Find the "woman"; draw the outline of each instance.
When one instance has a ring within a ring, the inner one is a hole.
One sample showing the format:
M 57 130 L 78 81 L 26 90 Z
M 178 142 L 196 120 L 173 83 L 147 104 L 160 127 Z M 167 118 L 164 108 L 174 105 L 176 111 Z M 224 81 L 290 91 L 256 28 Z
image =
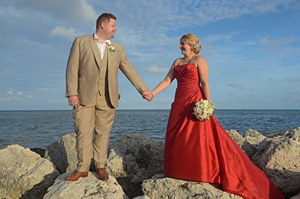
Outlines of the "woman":
M 264 172 L 257 168 L 217 121 L 213 116 L 207 121 L 199 121 L 193 114 L 193 108 L 197 102 L 203 99 L 210 100 L 210 91 L 208 83 L 208 67 L 203 57 L 198 55 L 201 45 L 198 38 L 192 34 L 184 34 L 180 40 L 180 48 L 184 57 L 176 59 L 167 75 L 151 93 L 155 96 L 169 86 L 174 79 L 177 78 L 177 87 L 174 101 L 171 108 L 167 129 L 165 141 L 164 164 L 164 172 L 166 176 L 180 179 L 212 183 L 224 191 L 238 195 L 244 198 L 255 199 L 259 198 L 272 199 L 281 199 L 285 198 Z

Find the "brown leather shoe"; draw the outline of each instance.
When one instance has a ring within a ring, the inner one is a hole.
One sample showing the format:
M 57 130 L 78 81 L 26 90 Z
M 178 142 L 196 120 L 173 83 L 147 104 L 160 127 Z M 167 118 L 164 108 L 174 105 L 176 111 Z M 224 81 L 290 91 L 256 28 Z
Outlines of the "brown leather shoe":
M 74 173 L 66 177 L 65 179 L 69 181 L 76 181 L 81 177 L 87 177 L 88 176 L 88 172 L 81 172 L 76 170 Z
M 100 178 L 100 180 L 104 181 L 108 180 L 109 177 L 105 169 L 106 168 L 101 168 L 97 169 L 98 174 Z

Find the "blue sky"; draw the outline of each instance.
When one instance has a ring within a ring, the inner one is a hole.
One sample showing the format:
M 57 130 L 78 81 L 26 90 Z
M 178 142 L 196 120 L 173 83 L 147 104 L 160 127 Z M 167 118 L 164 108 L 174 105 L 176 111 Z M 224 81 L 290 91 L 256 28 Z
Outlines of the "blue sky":
M 211 99 L 216 105 L 216 109 L 300 109 L 300 0 L 225 0 L 221 1 L 209 0 L 141 0 L 137 1 L 127 0 L 114 0 L 110 1 L 96 0 L 1 0 L 0 5 L 0 110 L 71 110 L 65 97 L 65 71 L 70 48 L 75 37 L 92 34 L 95 30 L 95 21 L 102 12 L 109 12 L 117 16 L 117 31 L 113 40 L 123 45 L 128 58 L 151 90 L 164 78 L 172 63 L 177 57 L 182 57 L 179 47 L 179 38 L 186 33 L 192 33 L 199 37 L 203 47 L 200 53 L 208 63 L 209 69 L 209 82 L 211 90 Z M 119 78 L 119 91 L 122 96 L 119 109 L 169 109 L 174 97 L 176 86 L 176 80 L 163 92 L 157 95 L 151 103 L 144 100 L 120 71 Z

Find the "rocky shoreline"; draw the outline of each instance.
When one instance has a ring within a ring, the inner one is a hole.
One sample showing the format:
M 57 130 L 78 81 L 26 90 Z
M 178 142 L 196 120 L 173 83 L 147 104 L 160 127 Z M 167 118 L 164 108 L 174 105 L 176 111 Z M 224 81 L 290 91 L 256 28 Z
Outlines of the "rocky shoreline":
M 75 133 L 63 135 L 61 140 L 50 144 L 46 150 L 40 149 L 26 149 L 18 145 L 11 145 L 4 149 L 0 150 L 0 199 L 13 199 L 17 198 L 28 199 L 43 199 L 90 198 L 125 199 L 129 198 L 142 199 L 150 199 L 167 198 L 171 199 L 184 198 L 219 199 L 237 199 L 242 197 L 221 191 L 209 183 L 187 181 L 170 178 L 163 175 L 163 158 L 164 142 L 156 142 L 144 136 L 124 134 L 108 148 L 108 158 L 106 169 L 110 176 L 107 182 L 100 181 L 92 165 L 87 178 L 81 178 L 75 182 L 64 181 L 65 176 L 76 170 L 77 161 Z M 235 129 L 227 132 L 249 157 L 256 166 L 263 170 L 286 197 L 286 199 L 300 199 L 300 127 L 294 129 L 271 134 L 266 137 L 254 130 L 248 129 L 242 137 Z

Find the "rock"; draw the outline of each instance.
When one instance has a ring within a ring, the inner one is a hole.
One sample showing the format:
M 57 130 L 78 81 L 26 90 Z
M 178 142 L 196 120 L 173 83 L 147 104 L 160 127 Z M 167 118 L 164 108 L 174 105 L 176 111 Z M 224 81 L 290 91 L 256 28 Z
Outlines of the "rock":
M 127 195 L 131 198 L 142 194 L 142 192 L 137 190 L 141 190 L 140 186 L 143 181 L 150 178 L 154 175 L 158 173 L 163 173 L 164 149 L 164 142 L 156 142 L 145 137 L 139 135 L 135 135 L 123 134 L 109 149 L 109 153 L 107 162 L 106 167 L 107 172 L 111 175 L 117 178 L 118 181 Z
M 109 178 L 107 181 L 103 181 L 99 180 L 99 176 L 93 172 L 89 172 L 88 177 L 84 178 L 80 178 L 76 181 L 66 181 L 64 178 L 72 173 L 67 173 L 60 176 L 56 179 L 54 185 L 49 188 L 47 193 L 44 197 L 44 199 L 67 199 L 65 198 L 80 199 L 82 198 L 89 199 L 103 198 L 108 199 L 128 199 L 128 198 L 123 191 L 121 187 L 113 176 L 109 176 Z
M 298 194 L 290 198 L 291 199 L 300 199 L 300 191 Z
M 263 170 L 286 197 L 294 195 L 300 191 L 300 127 L 299 127 L 290 131 L 279 132 L 267 137 L 260 145 L 256 154 L 253 156 L 252 161 L 254 164 Z
M 232 194 L 228 193 L 216 188 L 215 186 L 208 183 L 202 182 L 197 182 L 181 180 L 176 179 L 172 178 L 166 177 L 162 174 L 158 174 L 160 175 L 156 175 L 151 179 L 145 180 L 142 184 L 142 189 L 145 195 L 149 196 L 151 198 L 161 198 L 176 199 L 180 198 L 189 199 L 242 199 L 242 197 Z
M 40 157 L 37 153 L 33 152 L 28 148 L 26 149 L 18 145 L 11 145 L 6 148 L 1 150 L 0 151 L 0 166 L 1 170 L 0 175 L 0 193 L 8 196 L 12 198 L 33 199 L 31 198 L 39 199 L 43 197 L 47 190 L 53 183 L 56 178 L 59 174 L 54 165 L 50 161 Z
M 43 158 L 45 154 L 45 149 L 37 148 L 30 148 L 30 150 L 38 154 Z
M 11 197 L 4 195 L 3 196 L 0 192 L 0 199 L 11 199 Z
M 142 196 L 139 196 L 132 199 L 151 199 L 146 195 Z
M 256 148 L 256 147 L 251 144 L 236 131 L 237 130 L 231 129 L 232 130 L 226 132 L 231 136 L 231 137 L 240 147 L 247 155 L 250 159 L 251 159 L 254 154 L 255 154 L 257 149 Z
M 65 173 L 74 172 L 77 168 L 77 164 L 78 160 L 77 159 L 76 138 L 76 133 L 71 133 L 73 134 L 68 134 L 63 136 L 61 140 L 53 143 L 48 146 L 45 153 L 45 158 L 51 161 L 57 168 L 60 173 Z
M 251 144 L 257 148 L 258 148 L 258 147 L 263 140 L 267 138 L 266 137 L 258 132 L 258 131 L 250 129 L 249 129 L 244 133 L 243 137 Z

